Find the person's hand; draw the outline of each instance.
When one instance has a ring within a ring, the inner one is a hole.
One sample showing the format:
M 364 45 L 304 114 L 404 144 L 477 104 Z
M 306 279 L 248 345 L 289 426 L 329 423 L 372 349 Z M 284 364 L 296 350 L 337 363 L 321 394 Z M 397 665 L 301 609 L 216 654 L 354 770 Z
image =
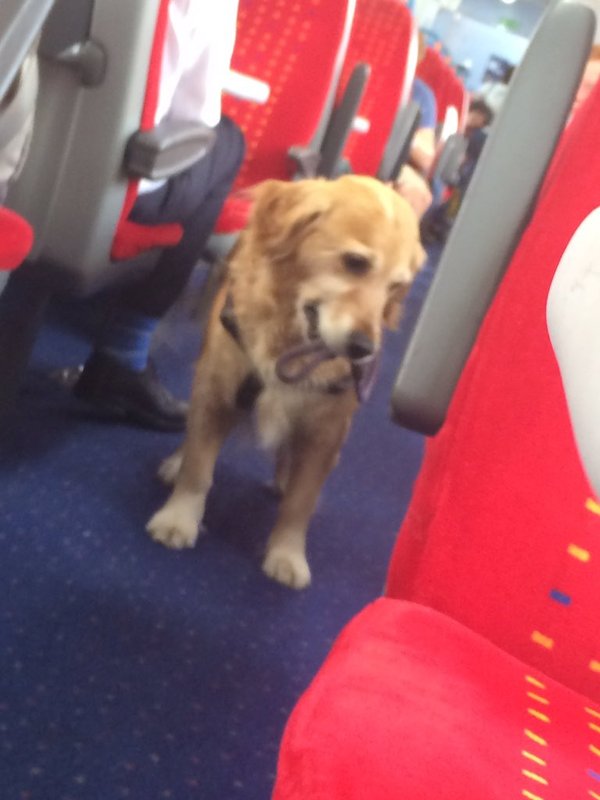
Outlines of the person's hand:
M 404 165 L 401 170 L 397 179 L 391 184 L 394 189 L 410 203 L 418 217 L 421 218 L 430 206 L 433 199 L 432 193 L 428 183 L 417 171 L 408 165 Z

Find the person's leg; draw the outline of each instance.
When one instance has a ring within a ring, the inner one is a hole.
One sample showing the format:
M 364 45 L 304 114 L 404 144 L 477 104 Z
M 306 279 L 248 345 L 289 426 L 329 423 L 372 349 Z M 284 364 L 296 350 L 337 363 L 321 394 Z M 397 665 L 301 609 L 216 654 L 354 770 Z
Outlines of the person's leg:
M 183 428 L 186 407 L 167 392 L 148 365 L 148 355 L 153 333 L 161 318 L 183 291 L 195 266 L 198 262 L 239 169 L 244 153 L 243 137 L 236 125 L 224 117 L 218 128 L 216 142 L 209 154 L 158 191 L 140 196 L 130 216 L 131 220 L 144 224 L 179 222 L 184 228 L 183 238 L 177 246 L 164 250 L 153 270 L 140 281 L 120 292 L 107 317 L 94 349 L 75 388 L 76 395 L 104 409 L 147 426 L 169 429 Z

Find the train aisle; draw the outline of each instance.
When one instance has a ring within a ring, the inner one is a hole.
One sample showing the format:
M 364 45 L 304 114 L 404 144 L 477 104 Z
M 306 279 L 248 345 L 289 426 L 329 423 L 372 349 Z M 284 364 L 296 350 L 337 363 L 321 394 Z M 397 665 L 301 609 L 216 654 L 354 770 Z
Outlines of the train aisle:
M 308 539 L 314 585 L 299 594 L 270 582 L 260 571 L 261 556 L 276 505 L 262 485 L 270 475 L 269 464 L 242 435 L 229 442 L 219 463 L 207 513 L 208 534 L 192 552 L 176 553 L 165 550 L 145 536 L 144 525 L 166 495 L 154 471 L 180 439 L 90 418 L 45 376 L 49 371 L 81 360 L 88 350 L 85 338 L 54 315 L 41 337 L 18 411 L 1 436 L 0 538 L 3 555 L 0 566 L 4 597 L 0 613 L 0 695 L 9 700 L 0 707 L 0 779 L 5 800 L 151 800 L 201 798 L 205 800 L 266 800 L 270 795 L 281 732 L 295 700 L 312 678 L 342 626 L 382 590 L 388 559 L 421 459 L 423 438 L 391 424 L 388 403 L 405 334 L 388 334 L 379 382 L 369 404 L 358 413 L 340 465 L 328 482 Z M 163 328 L 156 359 L 171 388 L 186 394 L 199 337 L 182 315 Z

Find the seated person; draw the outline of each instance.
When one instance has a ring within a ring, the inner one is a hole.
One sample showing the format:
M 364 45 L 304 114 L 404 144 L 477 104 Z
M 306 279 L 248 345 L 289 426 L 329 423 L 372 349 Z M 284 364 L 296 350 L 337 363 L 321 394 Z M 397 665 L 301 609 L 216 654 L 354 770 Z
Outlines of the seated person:
M 488 128 L 492 122 L 494 117 L 494 113 L 488 104 L 482 99 L 474 98 L 470 103 L 465 126 L 465 134 L 468 138 L 474 131 Z
M 27 154 L 33 128 L 38 85 L 37 57 L 34 48 L 28 55 L 4 97 L 0 98 L 0 205 L 4 202 L 10 183 L 18 176 Z
M 424 221 L 422 227 L 422 235 L 425 242 L 443 242 L 455 220 L 487 138 L 487 129 L 493 120 L 494 115 L 490 107 L 482 99 L 473 99 L 470 105 L 466 123 L 465 134 L 467 141 L 466 151 L 459 170 L 457 184 L 453 186 L 447 199 L 432 211 Z
M 133 285 L 121 290 L 114 298 L 94 349 L 73 389 L 74 395 L 101 411 L 146 427 L 162 430 L 184 429 L 187 406 L 172 396 L 160 382 L 148 360 L 151 338 L 160 320 L 184 290 L 194 267 L 200 258 L 240 167 L 244 152 L 243 134 L 233 121 L 221 115 L 221 94 L 230 63 L 236 32 L 237 0 L 222 0 L 216 5 L 208 0 L 170 0 L 170 4 L 156 123 L 168 117 L 198 121 L 216 129 L 216 141 L 210 152 L 184 172 L 165 182 L 143 183 L 129 219 L 140 224 L 180 223 L 185 231 L 179 244 L 163 251 L 153 271 Z
M 418 216 L 422 217 L 429 208 L 433 200 L 433 194 L 429 181 L 429 177 L 436 155 L 436 142 L 435 131 L 437 111 L 435 97 L 429 86 L 419 78 L 414 79 L 412 91 L 412 99 L 418 103 L 420 111 L 419 127 L 415 133 L 411 144 L 408 164 L 403 165 L 397 178 L 393 183 L 395 189 L 410 202 Z

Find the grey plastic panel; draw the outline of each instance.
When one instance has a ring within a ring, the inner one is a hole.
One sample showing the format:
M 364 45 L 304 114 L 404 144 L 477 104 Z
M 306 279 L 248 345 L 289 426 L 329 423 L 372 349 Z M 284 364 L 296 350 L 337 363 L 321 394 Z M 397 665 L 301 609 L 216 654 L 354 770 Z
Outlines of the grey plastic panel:
M 40 88 L 35 131 L 25 171 L 9 194 L 7 203 L 29 220 L 36 231 L 36 243 L 31 257 L 48 263 L 73 284 L 72 289 L 84 293 L 95 290 L 106 280 L 110 249 L 125 197 L 127 178 L 123 170 L 124 153 L 130 136 L 139 129 L 153 39 L 160 0 L 95 0 L 89 34 L 107 53 L 108 67 L 104 81 L 98 87 L 86 88 L 70 69 L 52 60 L 42 59 L 40 66 Z M 116 268 L 127 271 L 122 263 Z
M 562 2 L 549 9 L 542 20 L 519 68 L 514 75 L 503 109 L 495 121 L 481 159 L 441 258 L 439 265 L 398 374 L 392 397 L 393 418 L 401 425 L 428 434 L 435 434 L 444 422 L 449 403 L 482 321 L 531 213 L 542 179 L 568 115 L 592 43 L 595 26 L 595 14 L 581 4 Z
M 409 101 L 406 105 L 400 108 L 397 114 L 382 158 L 377 177 L 386 182 L 396 179 L 402 166 L 408 159 L 412 140 L 418 128 L 421 115 L 419 105 L 414 101 Z
M 0 0 L 0 98 L 4 95 L 20 67 L 45 21 L 54 0 Z
M 332 177 L 339 173 L 339 163 L 347 140 L 352 130 L 352 125 L 364 94 L 371 70 L 370 65 L 358 62 L 353 69 L 340 102 L 333 111 L 322 144 L 318 174 L 325 177 Z
M 55 0 L 44 28 L 40 43 L 39 52 L 41 56 L 50 58 L 55 56 L 72 46 L 86 41 L 90 36 L 94 6 L 95 0 Z

